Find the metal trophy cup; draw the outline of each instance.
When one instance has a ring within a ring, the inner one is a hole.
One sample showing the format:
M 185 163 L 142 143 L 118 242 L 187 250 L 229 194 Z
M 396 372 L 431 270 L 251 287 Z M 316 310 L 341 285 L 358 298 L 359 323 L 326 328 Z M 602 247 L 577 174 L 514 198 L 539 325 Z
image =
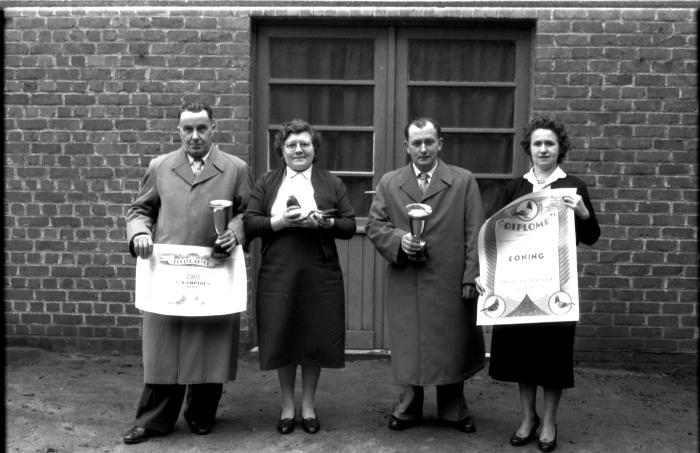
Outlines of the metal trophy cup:
M 420 203 L 413 203 L 405 206 L 408 214 L 410 229 L 412 236 L 420 242 L 421 250 L 414 255 L 413 256 L 409 255 L 408 258 L 413 261 L 427 261 L 426 243 L 421 238 L 425 228 L 427 219 L 432 214 L 432 209 L 429 205 Z
M 208 204 L 211 210 L 213 218 L 214 228 L 219 238 L 226 230 L 229 222 L 232 217 L 232 201 L 226 200 L 211 200 Z M 222 248 L 217 239 L 213 246 L 212 252 L 212 256 L 216 258 L 223 258 L 229 256 L 229 254 L 226 250 Z

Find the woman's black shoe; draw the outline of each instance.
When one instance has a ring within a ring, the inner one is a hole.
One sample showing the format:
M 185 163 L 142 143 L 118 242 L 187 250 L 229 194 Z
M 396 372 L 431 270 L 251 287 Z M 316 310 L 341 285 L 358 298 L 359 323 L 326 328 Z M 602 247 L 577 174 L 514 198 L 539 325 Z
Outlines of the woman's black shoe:
M 304 431 L 310 434 L 314 434 L 318 432 L 320 429 L 320 425 L 317 419 L 318 418 L 312 417 L 314 418 L 303 418 L 302 421 L 302 427 Z
M 279 419 L 277 423 L 277 429 L 280 434 L 289 434 L 293 432 L 295 427 L 295 418 L 285 418 L 283 419 Z
M 513 446 L 522 446 L 532 441 L 536 437 L 536 433 L 538 428 L 540 424 L 540 418 L 536 415 L 534 424 L 529 434 L 525 437 L 521 437 L 517 435 L 517 430 L 510 439 L 510 444 Z
M 548 453 L 553 451 L 556 449 L 557 443 L 556 439 L 557 435 L 557 427 L 555 424 L 555 434 L 553 439 L 551 440 L 539 440 L 538 443 L 539 448 L 541 452 Z

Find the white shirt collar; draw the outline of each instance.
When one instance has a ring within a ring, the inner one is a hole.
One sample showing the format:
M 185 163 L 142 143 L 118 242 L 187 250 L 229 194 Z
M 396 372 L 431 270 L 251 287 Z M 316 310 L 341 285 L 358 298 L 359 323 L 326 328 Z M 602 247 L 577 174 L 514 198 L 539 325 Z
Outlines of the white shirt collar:
M 544 189 L 550 186 L 554 182 L 559 179 L 563 179 L 567 176 L 565 172 L 558 166 L 545 180 L 544 183 L 538 183 L 537 179 L 534 173 L 534 167 L 529 168 L 531 169 L 522 177 L 533 185 L 533 191 L 536 191 Z
M 415 164 L 412 163 L 412 165 L 416 179 L 420 174 L 421 173 L 426 173 L 428 176 L 428 180 L 432 179 L 433 174 L 436 169 L 438 163 L 437 160 L 435 164 L 430 171 L 424 172 L 418 169 Z
M 311 164 L 307 169 L 301 172 L 298 172 L 294 170 L 287 166 L 286 169 L 285 179 L 290 179 L 300 175 L 304 177 L 305 179 L 310 180 L 313 166 L 313 164 Z

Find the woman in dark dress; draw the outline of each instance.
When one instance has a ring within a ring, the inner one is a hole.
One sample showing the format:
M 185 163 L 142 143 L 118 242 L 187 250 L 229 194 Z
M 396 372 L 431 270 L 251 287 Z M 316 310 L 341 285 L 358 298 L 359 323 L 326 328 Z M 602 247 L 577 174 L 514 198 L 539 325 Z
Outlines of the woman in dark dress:
M 320 137 L 310 124 L 302 120 L 292 120 L 282 126 L 275 138 L 274 149 L 285 162 L 284 168 L 272 170 L 261 176 L 251 194 L 244 220 L 247 241 L 260 236 L 262 243 L 262 261 L 258 276 L 256 306 L 260 364 L 262 370 L 277 369 L 281 391 L 281 414 L 276 426 L 281 435 L 294 431 L 296 414 L 294 392 L 297 365 L 301 365 L 302 387 L 301 416 L 303 430 L 314 434 L 321 428 L 316 416 L 314 396 L 322 367 L 344 368 L 345 326 L 344 284 L 334 239 L 351 239 L 356 229 L 353 211 L 345 187 L 339 178 L 315 166 L 320 147 Z
M 535 439 L 540 422 L 535 406 L 537 386 L 542 386 L 544 395 L 544 412 L 539 438 L 539 449 L 544 452 L 552 452 L 556 447 L 556 413 L 563 389 L 574 387 L 573 368 L 573 353 L 575 329 L 575 322 L 572 322 L 493 326 L 490 365 L 490 376 L 497 380 L 518 382 L 522 408 L 522 421 L 510 440 L 512 446 L 522 446 Z M 566 173 L 558 166 L 564 159 L 570 147 L 564 124 L 554 117 L 545 116 L 534 119 L 525 127 L 521 145 L 532 162 L 532 169 L 524 175 L 511 181 L 505 189 L 504 205 L 526 194 L 542 190 L 561 188 L 577 188 L 576 197 L 565 196 L 563 202 L 574 211 L 576 240 L 592 246 L 600 235 L 600 229 L 584 183 L 579 179 Z M 477 277 L 477 288 L 482 292 L 482 288 Z

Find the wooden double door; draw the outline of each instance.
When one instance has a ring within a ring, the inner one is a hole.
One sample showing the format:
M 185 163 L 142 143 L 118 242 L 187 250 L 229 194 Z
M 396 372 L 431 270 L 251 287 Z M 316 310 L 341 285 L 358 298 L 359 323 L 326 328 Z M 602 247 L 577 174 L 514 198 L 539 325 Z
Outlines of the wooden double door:
M 383 174 L 407 163 L 403 131 L 408 120 L 421 116 L 433 117 L 441 124 L 445 143 L 440 157 L 448 163 L 465 167 L 476 173 L 487 215 L 493 211 L 495 197 L 505 183 L 526 168 L 525 154 L 519 149 L 520 131 L 526 122 L 529 110 L 531 31 L 526 24 L 474 23 L 435 27 L 400 25 L 333 25 L 297 24 L 278 21 L 254 26 L 255 38 L 253 104 L 254 111 L 253 166 L 256 176 L 282 164 L 272 148 L 274 134 L 282 123 L 294 118 L 306 119 L 322 133 L 323 143 L 317 165 L 329 170 L 343 179 L 356 212 L 358 228 L 353 240 L 338 242 L 346 289 L 346 342 L 348 349 L 390 349 L 385 319 L 385 262 L 365 236 L 365 226 L 374 188 Z

